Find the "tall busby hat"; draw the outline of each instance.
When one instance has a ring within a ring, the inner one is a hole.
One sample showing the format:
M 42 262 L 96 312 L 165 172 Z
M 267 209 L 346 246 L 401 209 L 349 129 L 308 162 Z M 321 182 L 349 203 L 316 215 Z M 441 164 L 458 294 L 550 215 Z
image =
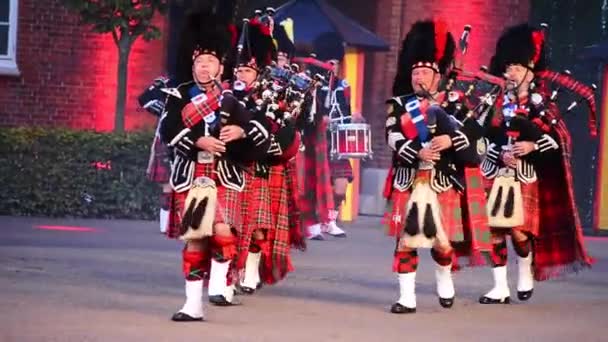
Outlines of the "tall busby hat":
M 238 53 L 236 67 L 242 67 L 244 66 L 252 68 L 258 71 L 269 65 L 276 59 L 277 52 L 274 43 L 271 31 L 271 25 L 262 21 L 256 16 L 253 19 L 245 20 L 241 29 L 239 44 L 242 42 L 242 50 Z
M 506 29 L 499 38 L 496 45 L 495 54 L 492 58 L 490 64 L 490 73 L 498 76 L 502 76 L 506 70 L 507 66 L 514 64 L 518 64 L 528 68 L 535 73 L 546 69 L 548 64 L 546 56 L 545 41 L 545 36 L 542 29 L 537 29 L 527 24 L 520 24 Z
M 452 34 L 448 32 L 446 23 L 441 20 L 425 20 L 415 22 L 403 41 L 398 60 L 398 70 L 393 85 L 393 95 L 397 96 L 412 93 L 413 89 L 411 83 L 411 73 L 413 69 L 421 67 L 431 68 L 436 72 L 444 75 L 451 65 L 454 59 L 456 45 Z
M 216 56 L 222 62 L 230 54 L 236 43 L 236 28 L 230 22 L 231 18 L 224 16 L 215 13 L 212 8 L 203 8 L 189 14 L 186 19 L 182 28 L 180 38 L 180 43 L 178 48 L 176 77 L 180 83 L 192 80 L 192 67 L 195 59 L 200 55 L 209 54 Z
M 317 37 L 314 41 L 313 44 L 314 53 L 316 54 L 316 58 L 322 61 L 334 60 L 341 61 L 344 57 L 345 53 L 345 49 L 344 42 L 340 35 L 334 32 L 326 32 Z

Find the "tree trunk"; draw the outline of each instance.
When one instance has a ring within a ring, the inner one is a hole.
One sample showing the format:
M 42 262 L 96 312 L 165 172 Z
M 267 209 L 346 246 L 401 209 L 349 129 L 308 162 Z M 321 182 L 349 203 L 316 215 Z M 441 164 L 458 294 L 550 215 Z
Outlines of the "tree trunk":
M 116 103 L 115 112 L 115 117 L 114 132 L 124 132 L 125 128 L 125 113 L 127 90 L 128 68 L 128 63 L 131 45 L 128 35 L 122 34 L 118 44 L 118 58 L 117 81 Z

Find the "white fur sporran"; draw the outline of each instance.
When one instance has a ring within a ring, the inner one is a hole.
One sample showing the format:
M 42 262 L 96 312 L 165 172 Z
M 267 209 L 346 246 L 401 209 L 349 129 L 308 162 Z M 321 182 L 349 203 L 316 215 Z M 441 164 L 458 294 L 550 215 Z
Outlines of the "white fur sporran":
M 521 182 L 517 181 L 515 177 L 515 173 L 513 169 L 502 168 L 499 172 L 498 176 L 494 179 L 487 203 L 488 222 L 491 227 L 506 228 L 510 228 L 523 225 L 524 221 L 524 214 L 523 201 L 521 187 Z
M 215 182 L 211 179 L 207 177 L 199 177 L 194 180 L 191 190 L 190 189 L 185 202 L 184 211 L 182 214 L 182 225 L 180 228 L 180 239 L 185 241 L 201 239 L 213 235 L 213 225 L 215 217 L 217 198 L 217 190 Z
M 436 244 L 445 245 L 449 243 L 447 235 L 442 224 L 441 209 L 437 194 L 431 187 L 429 182 L 425 180 L 421 181 L 416 180 L 414 184 L 412 193 L 406 207 L 405 224 L 405 229 L 400 239 L 399 244 L 399 248 L 431 248 Z

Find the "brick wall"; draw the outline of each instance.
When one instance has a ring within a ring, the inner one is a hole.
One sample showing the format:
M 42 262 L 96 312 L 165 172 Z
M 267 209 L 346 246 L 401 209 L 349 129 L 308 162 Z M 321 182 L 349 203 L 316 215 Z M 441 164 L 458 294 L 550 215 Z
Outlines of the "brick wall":
M 530 8 L 530 0 L 507 0 L 485 1 L 481 0 L 461 1 L 433 0 L 422 1 L 406 0 L 379 0 L 376 16 L 375 32 L 386 40 L 391 46 L 390 51 L 385 53 L 376 53 L 369 56 L 369 64 L 366 71 L 366 78 L 368 86 L 364 110 L 366 116 L 372 125 L 374 137 L 373 146 L 374 152 L 374 160 L 365 163 L 365 167 L 388 167 L 390 160 L 390 155 L 383 138 L 385 109 L 384 100 L 390 96 L 392 83 L 396 70 L 397 58 L 402 39 L 415 21 L 436 16 L 443 18 L 448 23 L 449 29 L 454 35 L 457 40 L 465 24 L 469 24 L 473 26 L 470 42 L 469 51 L 465 59 L 465 68 L 475 70 L 481 65 L 489 63 L 497 38 L 505 27 L 527 21 L 529 16 Z
M 0 125 L 50 125 L 89 129 L 108 130 L 113 127 L 117 58 L 116 49 L 110 36 L 95 34 L 78 24 L 78 18 L 68 13 L 57 0 L 20 0 L 18 31 L 18 65 L 22 74 L 18 77 L 0 76 Z M 433 14 L 446 18 L 452 32 L 458 36 L 466 23 L 473 25 L 470 52 L 465 61 L 467 68 L 475 68 L 488 62 L 496 39 L 504 27 L 528 19 L 529 0 L 511 0 L 454 2 L 445 0 L 414 1 L 410 0 L 381 0 L 364 3 L 360 6 L 349 6 L 347 0 L 331 0 L 332 4 L 385 39 L 391 45 L 390 52 L 369 54 L 366 60 L 364 114 L 373 127 L 375 157 L 364 165 L 371 167 L 387 167 L 391 158 L 383 139 L 384 101 L 390 94 L 392 80 L 396 72 L 396 60 L 401 40 L 413 22 Z M 149 84 L 150 80 L 164 70 L 166 40 L 162 39 L 149 43 L 139 40 L 133 48 L 130 60 L 126 123 L 128 129 L 150 126 L 155 122 L 152 117 L 137 108 L 136 95 Z M 163 31 L 168 26 L 163 17 L 156 21 Z
M 63 126 L 84 129 L 109 130 L 113 129 L 116 85 L 117 51 L 111 36 L 91 33 L 88 28 L 79 25 L 77 17 L 67 12 L 58 0 L 19 0 L 17 50 L 17 63 L 22 75 L 17 77 L 0 75 L 0 126 Z M 132 49 L 129 70 L 126 128 L 133 129 L 153 125 L 155 121 L 152 116 L 137 109 L 136 97 L 164 67 L 164 40 L 147 43 L 139 39 Z M 163 17 L 156 21 L 163 29 L 166 25 Z

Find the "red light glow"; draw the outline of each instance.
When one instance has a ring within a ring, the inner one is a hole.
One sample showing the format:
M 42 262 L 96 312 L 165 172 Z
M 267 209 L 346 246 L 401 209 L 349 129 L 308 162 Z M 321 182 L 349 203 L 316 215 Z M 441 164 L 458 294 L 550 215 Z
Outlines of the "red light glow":
M 87 227 L 67 226 L 42 225 L 38 225 L 40 226 L 35 226 L 36 229 L 45 230 L 59 231 L 78 232 L 99 232 L 99 229 Z

